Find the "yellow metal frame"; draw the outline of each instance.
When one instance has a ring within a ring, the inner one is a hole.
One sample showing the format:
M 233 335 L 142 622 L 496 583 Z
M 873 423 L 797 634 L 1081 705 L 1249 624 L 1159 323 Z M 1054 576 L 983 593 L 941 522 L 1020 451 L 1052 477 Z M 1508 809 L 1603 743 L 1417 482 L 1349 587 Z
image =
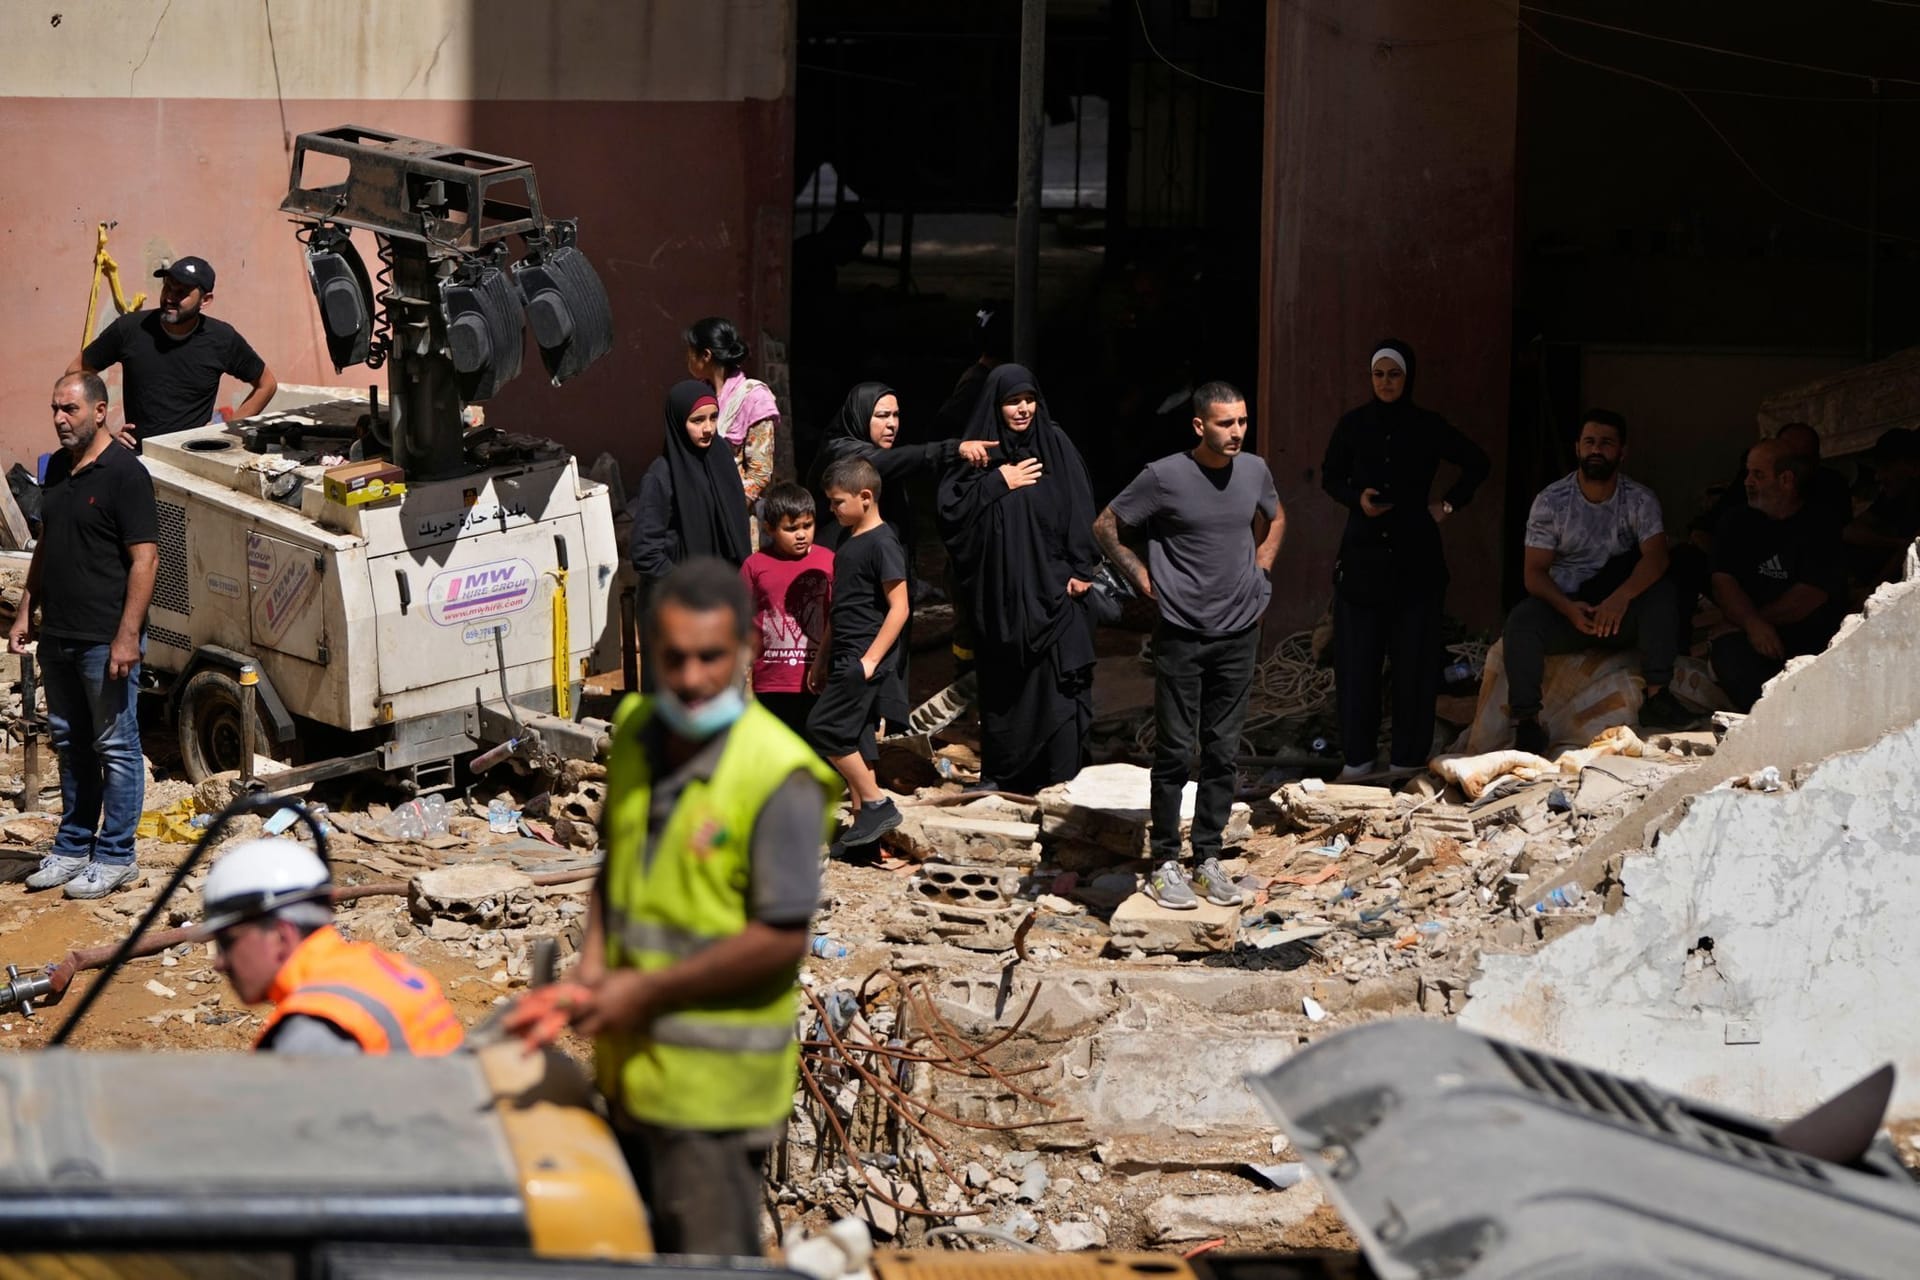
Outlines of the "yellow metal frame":
M 567 594 L 568 569 L 558 568 L 548 571 L 555 583 L 550 602 L 552 617 L 552 672 L 554 688 L 555 715 L 563 719 L 569 719 L 571 714 L 570 693 L 571 676 L 570 665 L 570 631 Z
M 123 292 L 117 263 L 108 250 L 108 232 L 117 222 L 102 222 L 97 225 L 96 249 L 93 258 L 93 275 L 81 345 L 82 350 L 93 340 L 100 284 L 103 275 L 108 282 L 117 313 L 123 315 L 139 309 L 148 296 L 144 291 L 136 293 L 129 299 Z

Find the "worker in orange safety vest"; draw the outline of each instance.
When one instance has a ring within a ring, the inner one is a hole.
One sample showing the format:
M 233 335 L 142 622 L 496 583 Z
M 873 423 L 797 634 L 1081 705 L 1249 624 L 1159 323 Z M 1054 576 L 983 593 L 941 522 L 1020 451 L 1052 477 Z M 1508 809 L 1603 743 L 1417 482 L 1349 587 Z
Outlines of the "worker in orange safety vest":
M 465 1037 L 457 1015 L 433 976 L 369 943 L 348 942 L 333 925 L 330 874 L 321 859 L 309 849 L 287 840 L 251 840 L 239 844 L 215 863 L 203 887 L 203 936 L 217 944 L 216 968 L 227 976 L 240 1000 L 250 1005 L 270 1002 L 274 1007 L 254 1047 L 281 1053 L 439 1055 L 459 1049 Z

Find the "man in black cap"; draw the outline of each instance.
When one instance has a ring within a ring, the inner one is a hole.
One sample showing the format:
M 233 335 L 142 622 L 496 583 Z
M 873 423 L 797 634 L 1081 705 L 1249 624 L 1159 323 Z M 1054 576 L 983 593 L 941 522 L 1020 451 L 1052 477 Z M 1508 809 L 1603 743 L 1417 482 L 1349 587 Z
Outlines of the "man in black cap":
M 251 386 L 235 416 L 245 418 L 261 412 L 277 389 L 277 380 L 248 342 L 229 324 L 203 313 L 203 305 L 214 297 L 215 271 L 203 258 L 188 255 L 155 272 L 155 277 L 164 280 L 158 307 L 120 316 L 75 358 L 67 373 L 97 373 L 118 362 L 123 367 L 124 426 L 120 441 L 136 448 L 136 438 L 148 438 L 206 425 L 212 418 L 222 373 Z

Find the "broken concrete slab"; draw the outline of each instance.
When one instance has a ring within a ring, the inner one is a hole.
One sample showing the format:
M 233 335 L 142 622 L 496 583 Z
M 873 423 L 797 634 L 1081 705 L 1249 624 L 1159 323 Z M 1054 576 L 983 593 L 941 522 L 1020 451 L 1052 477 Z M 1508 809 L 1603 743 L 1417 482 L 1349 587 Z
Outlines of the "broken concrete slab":
M 409 881 L 409 907 L 414 917 L 423 921 L 437 916 L 496 928 L 511 915 L 527 915 L 535 897 L 530 875 L 503 865 L 472 863 L 420 872 Z
M 1351 818 L 1383 817 L 1392 814 L 1398 805 L 1392 789 L 1382 786 L 1317 783 L 1317 780 L 1285 783 L 1273 793 L 1271 800 L 1294 830 L 1304 831 L 1326 826 Z
M 1590 887 L 1601 878 L 1608 861 L 1628 851 L 1648 847 L 1662 830 L 1673 827 L 1685 802 L 1733 777 L 1750 774 L 1771 764 L 1782 771 L 1871 745 L 1887 732 L 1920 721 L 1920 582 L 1911 580 L 1878 588 L 1860 613 L 1850 616 L 1822 655 L 1795 661 L 1769 684 L 1751 713 L 1728 731 L 1716 750 L 1691 770 L 1666 781 L 1596 841 L 1555 882 L 1529 885 L 1525 900 L 1529 905 L 1558 885 L 1574 881 Z
M 1041 791 L 1041 832 L 1046 841 L 1074 841 L 1097 844 L 1122 857 L 1145 856 L 1150 825 L 1150 771 L 1140 766 L 1121 763 L 1093 766 L 1082 770 L 1073 780 Z M 1243 803 L 1234 803 L 1223 836 L 1228 845 L 1238 844 L 1252 835 L 1251 809 Z M 1198 787 L 1190 781 L 1182 791 L 1181 810 L 1183 848 L 1190 848 L 1188 841 Z
M 1031 908 L 973 909 L 936 901 L 910 900 L 887 917 L 882 926 L 883 936 L 889 941 L 910 943 L 945 942 L 969 950 L 992 952 L 1006 951 L 1014 946 L 1015 932 Z
M 1135 893 L 1114 910 L 1109 922 L 1114 948 L 1134 949 L 1151 954 L 1201 954 L 1231 950 L 1238 930 L 1241 908 L 1217 906 L 1202 899 L 1194 910 L 1174 910 L 1162 906 L 1143 893 Z
M 1309 1218 L 1326 1202 L 1318 1183 L 1310 1180 L 1283 1191 L 1161 1196 L 1147 1207 L 1143 1221 L 1150 1244 L 1179 1245 L 1225 1237 L 1234 1249 L 1276 1248 L 1283 1244 L 1286 1233 Z
M 1899 1073 L 1889 1120 L 1920 1118 L 1920 1048 L 1900 1012 L 1912 1004 L 1920 979 L 1920 857 L 1920 726 L 1908 726 L 1858 752 L 1834 757 L 1811 769 L 1798 788 L 1772 794 L 1723 788 L 1700 796 L 1653 856 L 1626 861 L 1624 905 L 1530 957 L 1486 956 L 1461 1025 L 1740 1111 L 1777 1118 L 1800 1114 L 1889 1060 Z M 1920 684 L 1909 675 L 1886 670 L 1882 684 Z
M 1674 769 L 1657 760 L 1617 756 L 1589 764 L 1580 771 L 1574 813 L 1584 816 L 1591 816 L 1643 794 L 1671 774 Z
M 987 816 L 943 808 L 903 806 L 901 824 L 881 838 L 888 848 L 917 861 L 949 861 L 1021 867 L 1036 865 L 1041 859 L 1038 824 L 999 816 Z
M 1115 1013 L 1125 1000 L 1112 975 L 1092 970 L 1052 970 L 1040 975 L 1023 966 L 1006 980 L 992 973 L 950 974 L 931 987 L 943 1017 L 968 1036 L 982 1036 L 1009 1026 L 1025 1011 L 1020 1035 L 1044 1042 L 1058 1041 L 1085 1034 Z

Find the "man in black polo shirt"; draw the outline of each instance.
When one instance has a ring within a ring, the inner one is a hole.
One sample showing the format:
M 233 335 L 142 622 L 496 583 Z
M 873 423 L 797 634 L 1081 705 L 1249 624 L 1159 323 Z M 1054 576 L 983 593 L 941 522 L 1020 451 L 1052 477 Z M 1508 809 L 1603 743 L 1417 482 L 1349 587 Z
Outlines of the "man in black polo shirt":
M 64 375 L 55 386 L 51 407 L 62 450 L 50 460 L 43 499 L 43 532 L 35 548 L 9 643 L 17 654 L 38 637 L 37 651 L 54 747 L 60 761 L 63 813 L 53 846 L 25 883 L 33 891 L 64 885 L 67 897 L 100 898 L 136 878 L 134 837 L 144 798 L 143 756 L 136 706 L 143 628 L 157 569 L 157 518 L 152 483 L 143 465 L 106 430 L 107 392 L 97 373 Z M 37 628 L 32 618 L 36 605 L 42 613 Z
M 68 373 L 99 372 L 118 362 L 123 367 L 123 444 L 136 449 L 138 440 L 203 426 L 212 419 L 222 374 L 232 375 L 252 388 L 235 413 L 242 419 L 263 411 L 277 387 L 277 380 L 248 342 L 229 324 L 203 313 L 203 305 L 212 299 L 216 273 L 204 259 L 190 255 L 154 273 L 164 282 L 158 307 L 121 316 L 87 346 L 68 368 Z
M 1712 666 L 1721 688 L 1742 712 L 1751 709 L 1766 681 L 1779 672 L 1788 658 L 1822 650 L 1845 614 L 1845 564 L 1838 529 L 1804 495 L 1812 490 L 1813 462 L 1776 438 L 1756 445 L 1750 450 L 1745 485 L 1747 504 L 1726 514 L 1715 534 L 1712 585 L 1714 596 L 1726 620 L 1738 629 L 1713 639 Z

